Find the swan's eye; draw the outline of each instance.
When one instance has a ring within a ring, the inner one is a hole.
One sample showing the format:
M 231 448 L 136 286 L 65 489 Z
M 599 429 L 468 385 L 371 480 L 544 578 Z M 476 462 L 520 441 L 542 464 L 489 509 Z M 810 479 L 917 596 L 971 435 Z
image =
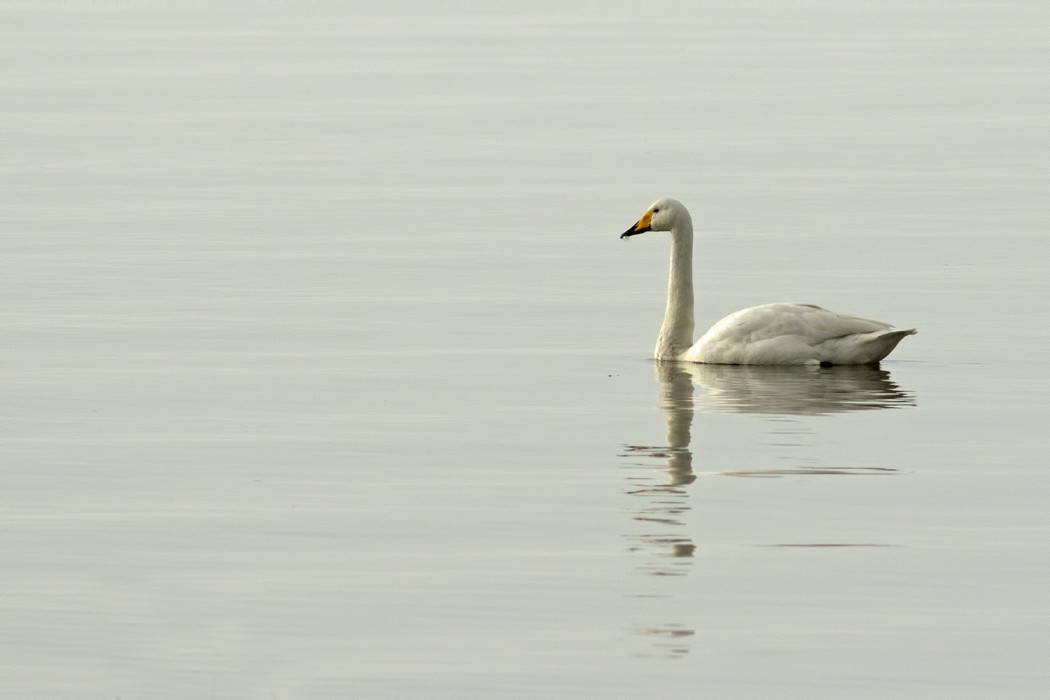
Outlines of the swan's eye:
M 659 208 L 654 208 L 653 211 L 654 214 L 659 212 L 660 211 Z

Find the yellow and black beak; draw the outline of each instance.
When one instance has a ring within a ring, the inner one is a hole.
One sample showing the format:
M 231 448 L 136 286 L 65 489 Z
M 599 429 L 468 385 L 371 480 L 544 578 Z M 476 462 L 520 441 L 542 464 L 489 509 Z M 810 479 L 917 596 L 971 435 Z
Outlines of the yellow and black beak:
M 646 232 L 651 231 L 651 222 L 653 215 L 652 210 L 649 210 L 630 228 L 619 236 L 623 239 Z

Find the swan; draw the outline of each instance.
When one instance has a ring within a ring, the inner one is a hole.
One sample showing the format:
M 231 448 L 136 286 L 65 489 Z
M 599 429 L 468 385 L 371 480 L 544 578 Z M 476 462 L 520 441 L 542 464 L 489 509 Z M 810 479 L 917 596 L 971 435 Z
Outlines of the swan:
M 692 270 L 693 231 L 691 216 L 685 206 L 673 199 L 666 198 L 655 201 L 638 221 L 619 237 L 623 239 L 650 231 L 669 231 L 671 236 L 671 255 L 666 312 L 655 349 L 655 359 L 717 364 L 754 365 L 849 365 L 876 364 L 890 353 L 905 336 L 915 334 L 916 329 L 895 329 L 890 324 L 836 313 L 812 304 L 774 303 L 750 307 L 733 313 L 719 321 L 694 344 L 694 300 Z

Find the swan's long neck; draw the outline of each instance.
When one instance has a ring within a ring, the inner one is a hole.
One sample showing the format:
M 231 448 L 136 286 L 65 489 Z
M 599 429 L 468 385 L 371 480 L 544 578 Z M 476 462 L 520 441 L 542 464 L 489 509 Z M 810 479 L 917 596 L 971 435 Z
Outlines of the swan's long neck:
M 656 359 L 674 359 L 692 346 L 694 327 L 694 297 L 692 276 L 693 234 L 691 218 L 687 212 L 681 211 L 670 233 L 672 241 L 667 303 L 664 320 L 659 335 L 655 353 Z

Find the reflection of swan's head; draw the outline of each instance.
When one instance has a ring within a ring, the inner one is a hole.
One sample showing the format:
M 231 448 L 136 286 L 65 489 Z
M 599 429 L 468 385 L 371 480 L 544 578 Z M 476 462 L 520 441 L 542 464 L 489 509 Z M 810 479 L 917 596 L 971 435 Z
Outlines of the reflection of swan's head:
M 625 238 L 650 231 L 668 231 L 675 230 L 681 224 L 688 221 L 691 230 L 691 221 L 689 213 L 681 203 L 671 198 L 662 198 L 653 203 L 636 224 L 622 234 L 620 238 Z

